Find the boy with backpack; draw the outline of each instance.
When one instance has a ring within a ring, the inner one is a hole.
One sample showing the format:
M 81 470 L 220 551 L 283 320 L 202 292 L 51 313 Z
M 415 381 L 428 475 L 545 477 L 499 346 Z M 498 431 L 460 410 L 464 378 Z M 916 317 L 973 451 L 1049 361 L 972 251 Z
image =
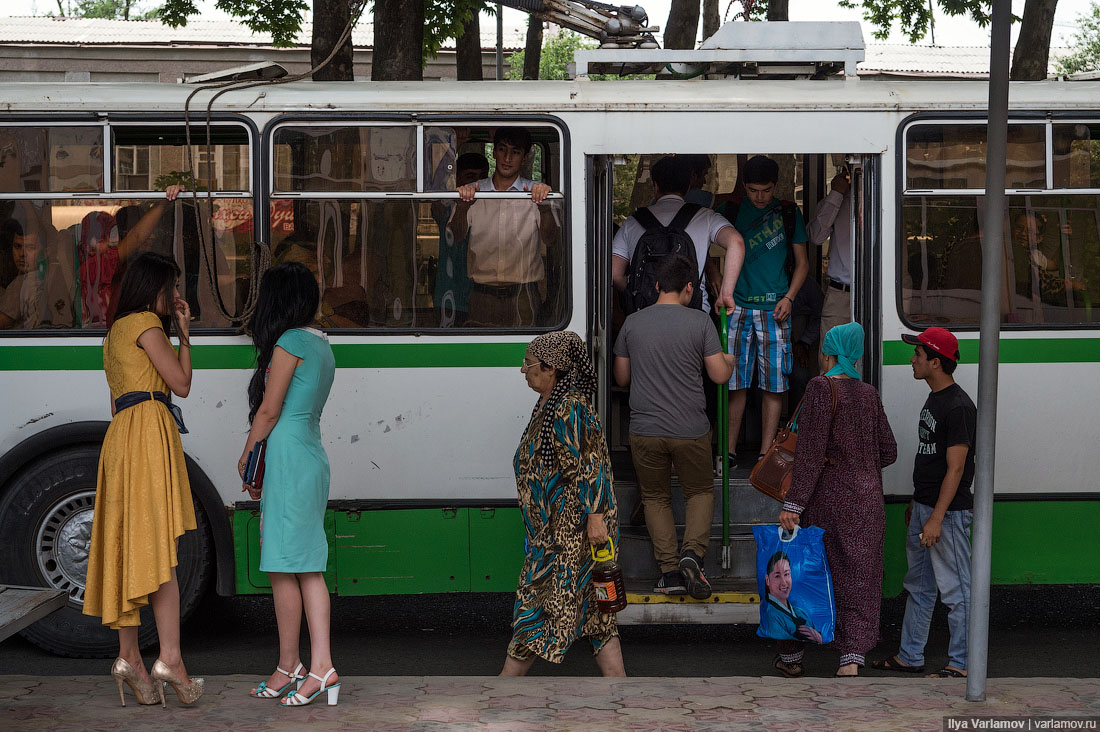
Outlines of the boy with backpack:
M 704 374 L 715 383 L 724 383 L 732 374 L 733 357 L 723 352 L 715 329 L 708 316 L 690 305 L 698 276 L 696 264 L 683 254 L 677 253 L 663 257 L 657 271 L 659 297 L 654 304 L 627 317 L 614 346 L 614 376 L 620 387 L 630 385 L 630 443 L 648 529 L 660 573 L 653 591 L 662 594 L 690 594 L 699 600 L 709 597 L 712 589 L 703 572 L 714 511 L 714 483 L 712 475 L 711 427 L 705 411 Z M 674 466 L 686 503 L 682 550 L 677 553 L 677 538 L 671 503 L 671 475 Z
M 710 307 L 703 283 L 703 271 L 711 241 L 726 250 L 725 266 L 721 281 L 711 283 L 719 293 L 718 304 L 733 307 L 734 291 L 745 255 L 744 240 L 725 218 L 712 210 L 684 202 L 684 196 L 688 189 L 691 173 L 688 167 L 670 155 L 659 160 L 651 168 L 656 200 L 651 206 L 641 208 L 625 221 L 613 239 L 612 255 L 612 277 L 615 288 L 626 294 L 626 309 L 629 314 L 657 301 L 656 272 L 662 258 L 673 253 L 683 254 L 694 264 L 698 277 L 694 283 L 694 294 L 690 306 L 709 313 Z
M 778 427 L 783 393 L 788 389 L 788 376 L 792 367 L 790 320 L 794 299 L 808 274 L 807 235 L 804 220 L 795 203 L 776 199 L 774 195 L 779 175 L 779 164 L 764 156 L 754 156 L 748 160 L 742 172 L 746 195 L 727 199 L 718 209 L 740 232 L 746 244 L 745 265 L 734 291 L 735 306 L 729 316 L 729 347 L 736 363 L 729 394 L 729 452 L 734 456 L 749 387 L 757 370 L 757 385 L 763 391 L 760 457 L 774 440 Z

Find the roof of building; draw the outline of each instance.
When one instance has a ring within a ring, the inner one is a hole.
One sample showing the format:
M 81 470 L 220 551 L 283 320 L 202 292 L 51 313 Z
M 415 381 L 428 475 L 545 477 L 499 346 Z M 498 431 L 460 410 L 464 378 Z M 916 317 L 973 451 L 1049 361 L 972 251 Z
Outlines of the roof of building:
M 865 51 L 865 60 L 859 64 L 859 72 L 873 72 L 891 75 L 978 78 L 987 77 L 989 72 L 990 50 L 989 46 L 944 46 L 901 44 L 873 44 L 867 44 Z M 1056 75 L 1056 60 L 1062 54 L 1066 53 L 1068 49 L 1051 47 L 1047 74 Z
M 230 20 L 190 20 L 185 27 L 173 28 L 158 21 L 97 19 L 41 16 L 4 18 L 0 26 L 0 44 L 101 45 L 223 45 L 272 46 L 271 34 L 254 32 L 241 22 Z M 372 47 L 374 38 L 374 23 L 365 19 L 354 29 L 352 39 L 355 47 Z M 511 51 L 522 49 L 525 43 L 526 26 L 506 27 L 503 36 L 504 49 Z M 481 24 L 482 47 L 496 47 L 496 27 L 491 24 Z M 308 47 L 311 43 L 312 23 L 304 22 L 296 40 L 296 45 Z M 452 40 L 445 48 L 455 47 Z

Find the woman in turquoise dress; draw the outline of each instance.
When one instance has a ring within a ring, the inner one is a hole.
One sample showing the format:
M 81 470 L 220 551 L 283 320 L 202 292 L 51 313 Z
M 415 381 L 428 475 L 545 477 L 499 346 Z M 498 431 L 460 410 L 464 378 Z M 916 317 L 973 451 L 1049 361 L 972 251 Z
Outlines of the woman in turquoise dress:
M 530 388 L 540 394 L 514 458 L 519 501 L 526 529 L 527 553 L 519 578 L 513 621 L 513 635 L 501 676 L 525 675 L 537 656 L 558 664 L 574 641 L 584 636 L 590 641 L 603 676 L 626 676 L 615 616 L 598 612 L 591 574 L 594 564 L 589 545 L 599 546 L 616 537 L 618 524 L 608 451 L 598 417 L 591 403 L 596 381 L 585 346 L 578 335 L 565 330 L 539 336 L 529 345 L 521 369 Z
M 251 427 L 238 468 L 243 477 L 248 454 L 262 440 L 267 439 L 262 491 L 244 485 L 252 497 L 261 499 L 261 545 L 260 570 L 270 574 L 281 648 L 276 672 L 250 692 L 255 698 L 279 698 L 294 686 L 298 687 L 280 702 L 286 706 L 301 706 L 327 692 L 329 705 L 337 704 L 340 685 L 330 655 L 330 597 L 323 577 L 328 561 L 328 545 L 323 525 L 329 490 L 330 465 L 321 441 L 320 418 L 334 379 L 334 356 L 325 334 L 309 327 L 317 315 L 320 297 L 316 280 L 304 265 L 286 262 L 265 272 L 250 327 L 257 353 L 257 367 L 248 389 Z M 311 652 L 310 672 L 306 675 L 299 657 L 299 635 L 303 607 L 309 629 Z

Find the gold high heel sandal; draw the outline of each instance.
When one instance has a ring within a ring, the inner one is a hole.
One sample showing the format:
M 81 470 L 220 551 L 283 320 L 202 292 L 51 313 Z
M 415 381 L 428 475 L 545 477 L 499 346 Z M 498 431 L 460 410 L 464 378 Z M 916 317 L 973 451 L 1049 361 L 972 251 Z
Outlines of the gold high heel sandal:
M 168 666 L 158 659 L 154 664 L 149 674 L 155 679 L 166 683 L 174 689 L 180 702 L 184 704 L 192 704 L 202 696 L 204 688 L 204 678 L 192 678 L 186 679 L 178 677 Z M 166 706 L 165 696 L 162 692 L 162 706 Z
M 122 707 L 126 706 L 123 687 L 124 683 L 129 686 L 140 704 L 145 705 L 153 705 L 157 703 L 163 703 L 162 684 L 157 681 L 143 681 L 137 671 L 122 657 L 117 657 L 111 669 L 111 674 L 118 686 Z

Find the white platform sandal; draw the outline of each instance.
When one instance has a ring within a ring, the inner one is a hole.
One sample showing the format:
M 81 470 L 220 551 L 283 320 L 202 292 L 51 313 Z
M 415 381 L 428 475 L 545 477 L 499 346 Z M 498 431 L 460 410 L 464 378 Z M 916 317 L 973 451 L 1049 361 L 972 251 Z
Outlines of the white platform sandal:
M 288 672 L 281 668 L 277 667 L 276 671 L 288 677 L 290 681 L 279 689 L 273 689 L 267 686 L 267 681 L 262 681 L 249 695 L 254 698 L 262 698 L 269 699 L 278 698 L 288 691 L 292 684 L 296 684 L 296 689 L 300 688 L 306 676 L 301 674 L 305 670 L 302 663 L 299 663 L 293 672 Z
M 327 681 L 335 672 L 335 668 L 330 668 L 323 678 L 310 672 L 308 676 L 318 680 L 322 686 L 314 693 L 308 697 L 296 690 L 290 694 L 280 702 L 283 706 L 302 706 L 312 703 L 322 692 L 327 692 L 328 696 L 327 703 L 331 706 L 337 705 L 340 688 L 341 684 L 339 682 L 327 687 Z

